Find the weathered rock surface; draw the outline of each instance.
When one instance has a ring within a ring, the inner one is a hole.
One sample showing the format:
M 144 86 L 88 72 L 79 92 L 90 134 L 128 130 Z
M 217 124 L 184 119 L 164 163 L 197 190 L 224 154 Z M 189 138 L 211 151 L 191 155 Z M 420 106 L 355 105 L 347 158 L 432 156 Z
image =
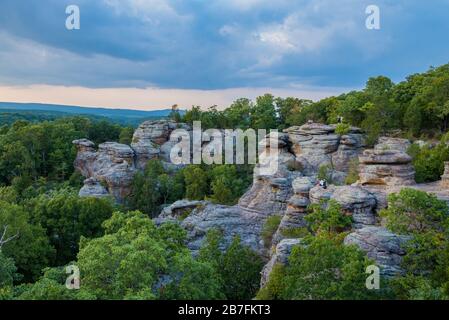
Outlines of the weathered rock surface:
M 259 157 L 259 162 L 254 169 L 253 186 L 243 195 L 239 201 L 239 206 L 248 210 L 257 212 L 267 216 L 275 214 L 281 214 L 287 209 L 287 202 L 293 194 L 292 187 L 292 181 L 297 177 L 301 176 L 301 172 L 292 170 L 296 164 L 295 156 L 288 152 L 287 145 L 287 136 L 282 134 L 278 136 L 279 141 L 278 144 L 279 148 L 275 151 L 268 147 Z M 267 137 L 269 140 L 273 137 Z
M 107 186 L 107 191 L 119 202 L 123 202 L 125 198 L 129 195 L 132 180 L 136 171 L 144 169 L 148 161 L 154 158 L 160 158 L 166 167 L 172 169 L 178 168 L 178 165 L 170 165 L 170 152 L 172 147 L 178 143 L 179 136 L 170 137 L 170 135 L 176 128 L 182 128 L 190 131 L 190 127 L 184 124 L 177 124 L 171 121 L 163 120 L 158 121 L 147 121 L 141 124 L 135 132 L 133 138 L 131 146 L 114 142 L 106 142 L 99 145 L 97 150 L 95 150 L 95 144 L 87 139 L 83 139 L 72 141 L 76 146 L 78 151 L 76 159 L 74 163 L 75 168 L 86 178 L 93 178 L 97 181 L 102 182 Z M 90 194 L 102 195 L 94 192 L 100 191 L 97 186 L 88 181 L 81 191 L 86 196 Z
M 412 159 L 406 152 L 406 150 L 410 144 L 409 140 L 393 138 L 379 138 L 380 143 L 370 150 L 365 150 L 359 158 L 360 165 L 359 168 L 359 183 L 363 185 L 385 185 L 389 186 L 400 185 L 402 186 L 415 184 L 414 177 L 415 172 L 411 163 Z
M 84 181 L 84 186 L 80 189 L 79 194 L 80 197 L 92 197 L 101 198 L 110 196 L 110 195 L 107 190 L 97 179 L 93 178 L 89 178 Z
M 270 274 L 276 264 L 288 265 L 288 259 L 294 246 L 299 245 L 302 241 L 299 239 L 284 239 L 277 245 L 273 255 L 268 263 L 264 267 L 261 273 L 262 277 L 261 278 L 261 287 L 263 288 L 268 283 Z
M 273 237 L 272 245 L 276 245 L 292 231 L 298 228 L 302 228 L 308 226 L 304 218 L 307 213 L 307 208 L 310 203 L 309 196 L 309 190 L 317 183 L 313 177 L 300 177 L 293 180 L 292 184 L 294 195 L 287 201 L 287 208 L 276 232 Z
M 87 183 L 84 188 L 83 193 L 88 192 L 92 189 L 93 180 L 101 182 L 107 185 L 107 191 L 120 202 L 129 194 L 132 180 L 135 172 L 134 161 L 134 152 L 129 146 L 113 142 L 107 142 L 99 145 L 98 151 L 94 150 L 92 142 L 85 139 L 73 141 L 79 150 L 74 164 L 76 169 L 87 178 L 94 178 L 94 180 L 86 179 Z
M 179 220 L 188 216 L 195 209 L 204 206 L 209 203 L 205 201 L 189 200 L 179 200 L 168 206 L 164 208 L 161 213 L 155 221 L 174 220 Z
M 170 139 L 170 135 L 176 128 L 180 127 L 191 130 L 190 128 L 184 124 L 178 124 L 172 121 L 162 120 L 157 121 L 145 121 L 138 127 L 134 133 L 131 145 L 136 155 L 135 164 L 138 169 L 144 169 L 149 160 L 160 157 L 158 156 L 163 153 L 162 158 L 169 163 L 169 153 L 172 146 L 177 143 L 176 139 Z
M 336 126 L 332 125 L 326 125 L 310 122 L 302 126 L 295 126 L 284 130 L 288 135 L 292 145 L 291 148 L 302 168 L 301 169 L 304 175 L 315 175 L 321 166 L 328 166 L 335 171 L 332 175 L 339 182 L 343 181 L 349 168 L 351 160 L 356 159 L 361 152 L 364 145 L 364 140 L 360 129 L 353 127 L 348 134 L 341 136 L 335 133 Z
M 333 199 L 340 204 L 344 212 L 353 216 L 354 228 L 360 228 L 369 225 L 374 225 L 377 221 L 375 213 L 376 204 L 377 204 L 375 196 L 363 188 L 352 186 L 346 186 L 337 188 L 332 196 Z
M 386 276 L 393 276 L 402 272 L 400 265 L 403 257 L 406 253 L 403 248 L 405 243 L 409 238 L 405 236 L 401 236 L 393 233 L 382 227 L 376 226 L 369 226 L 355 231 L 347 236 L 344 241 L 345 245 L 355 244 L 362 250 L 366 252 L 368 257 L 374 260 L 380 269 L 382 274 Z
M 312 203 L 319 204 L 324 200 L 325 201 L 332 199 L 339 203 L 346 214 L 351 215 L 354 223 L 353 228 L 362 228 L 362 227 L 376 224 L 377 220 L 375 210 L 377 202 L 376 197 L 364 188 L 356 186 L 337 186 L 331 185 L 326 189 L 319 186 L 316 186 L 310 190 L 310 199 Z

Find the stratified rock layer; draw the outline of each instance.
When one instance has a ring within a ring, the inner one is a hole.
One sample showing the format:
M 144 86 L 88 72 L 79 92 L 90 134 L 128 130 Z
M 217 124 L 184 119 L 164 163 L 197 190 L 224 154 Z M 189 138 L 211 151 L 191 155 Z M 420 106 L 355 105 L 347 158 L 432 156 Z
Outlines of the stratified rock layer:
M 347 236 L 343 242 L 347 245 L 354 244 L 367 253 L 367 256 L 375 261 L 377 266 L 380 268 L 381 274 L 388 276 L 393 276 L 402 272 L 401 265 L 402 258 L 405 254 L 404 245 L 409 238 L 405 236 L 400 236 L 391 232 L 384 228 L 379 226 L 369 226 L 355 231 Z
M 127 145 L 111 142 L 104 143 L 99 145 L 98 151 L 95 151 L 93 143 L 85 139 L 72 141 L 78 148 L 77 157 L 74 164 L 76 169 L 87 178 L 93 178 L 94 180 L 86 179 L 86 184 L 83 188 L 81 194 L 86 196 L 87 192 L 93 191 L 93 181 L 101 182 L 107 186 L 107 190 L 117 201 L 121 202 L 129 194 L 132 181 L 135 172 L 134 161 L 134 151 Z M 95 196 L 102 195 L 95 192 L 90 195 Z
M 95 144 L 87 139 L 83 139 L 72 141 L 77 146 L 78 151 L 74 166 L 84 177 L 93 179 L 106 185 L 108 193 L 112 195 L 118 202 L 123 202 L 130 192 L 131 184 L 135 173 L 139 170 L 143 170 L 150 159 L 159 158 L 166 168 L 175 169 L 179 166 L 170 164 L 170 152 L 173 146 L 178 143 L 178 135 L 171 137 L 171 133 L 178 128 L 182 128 L 189 134 L 190 127 L 185 124 L 178 124 L 172 121 L 164 120 L 158 121 L 146 121 L 139 126 L 134 133 L 131 146 L 114 142 L 106 142 L 99 145 L 97 150 L 95 150 Z M 86 184 L 79 193 L 85 196 L 102 196 L 97 185 L 93 184 L 91 180 L 87 179 Z
M 302 126 L 296 126 L 283 130 L 288 134 L 291 145 L 291 151 L 295 154 L 297 161 L 301 166 L 301 171 L 306 175 L 315 175 L 321 166 L 328 166 L 331 170 L 332 177 L 340 183 L 344 180 L 350 164 L 352 160 L 357 160 L 358 155 L 360 154 L 364 145 L 364 140 L 360 129 L 354 127 L 350 129 L 349 133 L 342 136 L 335 133 L 336 126 L 332 125 L 325 125 L 317 123 L 309 122 Z
M 363 185 L 382 185 L 393 186 L 398 185 L 402 186 L 415 184 L 414 178 L 415 172 L 411 163 L 413 159 L 405 152 L 410 144 L 407 139 L 385 138 L 379 139 L 380 143 L 376 145 L 374 149 L 365 150 L 359 158 L 360 165 L 359 168 L 359 183 Z

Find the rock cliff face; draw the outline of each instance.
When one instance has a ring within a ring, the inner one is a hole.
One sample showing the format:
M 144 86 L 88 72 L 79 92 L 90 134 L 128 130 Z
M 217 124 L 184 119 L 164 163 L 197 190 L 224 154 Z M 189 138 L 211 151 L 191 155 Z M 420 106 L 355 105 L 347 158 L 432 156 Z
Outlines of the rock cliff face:
M 403 271 L 400 266 L 402 258 L 405 254 L 404 247 L 405 242 L 410 239 L 405 236 L 400 236 L 395 234 L 380 226 L 371 226 L 357 230 L 346 237 L 344 241 L 346 245 L 354 244 L 366 252 L 368 257 L 374 260 L 380 269 L 381 273 L 386 276 L 393 276 Z
M 307 213 L 307 208 L 310 204 L 309 195 L 309 190 L 317 183 L 314 177 L 300 177 L 293 180 L 292 184 L 293 194 L 287 202 L 287 208 L 282 218 L 278 229 L 273 237 L 272 245 L 276 245 L 289 236 L 292 230 L 307 227 L 307 223 L 304 219 Z
M 234 236 L 239 236 L 242 242 L 266 257 L 268 262 L 262 273 L 262 286 L 267 282 L 273 266 L 277 263 L 286 264 L 293 245 L 299 244 L 301 240 L 288 231 L 308 226 L 304 219 L 309 204 L 331 199 L 337 201 L 348 215 L 352 215 L 354 223 L 352 232 L 345 238 L 345 243 L 357 245 L 379 264 L 384 274 L 392 275 L 400 271 L 399 263 L 404 253 L 402 245 L 406 238 L 396 235 L 379 226 L 378 209 L 385 206 L 389 188 L 400 188 L 414 184 L 414 171 L 406 151 L 410 143 L 405 139 L 381 138 L 373 150 L 364 150 L 363 133 L 357 128 L 351 128 L 349 133 L 341 136 L 335 133 L 335 127 L 310 122 L 304 125 L 289 128 L 277 136 L 269 135 L 260 144 L 268 147 L 259 157 L 260 163 L 255 167 L 252 185 L 235 206 L 218 205 L 205 201 L 193 201 L 181 200 L 163 209 L 159 217 L 155 219 L 157 225 L 169 221 L 179 223 L 188 233 L 188 246 L 194 254 L 201 246 L 208 230 L 215 228 L 222 230 L 226 244 L 230 243 Z M 74 165 L 86 178 L 85 185 L 80 191 L 80 196 L 103 197 L 111 194 L 120 202 L 126 198 L 135 172 L 143 170 L 150 159 L 160 158 L 166 166 L 170 166 L 170 152 L 179 139 L 171 134 L 177 128 L 184 128 L 191 135 L 190 126 L 169 121 L 149 121 L 141 124 L 134 134 L 131 146 L 110 142 L 99 145 L 97 151 L 93 142 L 84 139 L 73 141 L 79 151 Z M 317 172 L 321 166 L 328 165 L 335 181 L 342 182 L 347 173 L 350 162 L 355 159 L 360 159 L 360 180 L 352 186 L 342 186 L 330 185 L 325 189 L 317 185 Z M 282 216 L 281 222 L 271 244 L 263 244 L 261 233 L 267 218 L 274 215 Z M 277 168 L 271 174 L 267 174 L 267 168 Z M 269 148 L 277 141 L 278 149 Z
M 362 133 L 359 128 L 351 128 L 348 134 L 341 136 L 335 133 L 335 126 L 310 122 L 304 125 L 292 127 L 285 130 L 288 135 L 292 145 L 291 149 L 297 158 L 297 160 L 301 165 L 301 171 L 306 175 L 312 175 L 316 174 L 321 166 L 328 166 L 333 169 L 334 180 L 335 179 L 341 182 L 344 178 L 348 169 L 350 161 L 354 159 L 361 153 L 364 146 L 364 141 Z
M 104 143 L 99 145 L 98 151 L 95 151 L 93 143 L 85 139 L 72 141 L 78 147 L 78 153 L 75 162 L 75 168 L 87 178 L 85 186 L 81 190 L 80 195 L 87 196 L 98 196 L 99 189 L 98 184 L 100 182 L 107 186 L 107 191 L 120 202 L 129 194 L 130 188 L 135 171 L 134 160 L 134 152 L 129 146 L 113 142 Z
M 85 196 L 102 196 L 104 190 L 100 190 L 98 186 L 100 182 L 107 186 L 107 191 L 119 202 L 123 202 L 125 198 L 129 195 L 132 180 L 136 171 L 144 169 L 149 160 L 155 158 L 159 158 L 168 166 L 171 147 L 178 142 L 176 137 L 169 138 L 174 129 L 182 128 L 190 131 L 190 127 L 184 124 L 177 124 L 171 121 L 161 120 L 159 121 L 147 121 L 141 124 L 134 133 L 131 146 L 126 145 L 113 142 L 107 142 L 99 145 L 97 150 L 95 150 L 95 144 L 87 139 L 82 139 L 73 141 L 77 148 L 78 152 L 77 157 L 74 163 L 75 168 L 87 179 L 85 185 L 80 191 L 80 195 Z

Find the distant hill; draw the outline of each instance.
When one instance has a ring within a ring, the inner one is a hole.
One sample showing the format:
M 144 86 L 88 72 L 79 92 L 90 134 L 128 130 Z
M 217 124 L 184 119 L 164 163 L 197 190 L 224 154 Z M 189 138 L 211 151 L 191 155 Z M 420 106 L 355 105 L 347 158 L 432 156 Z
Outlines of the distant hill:
M 6 113 L 9 119 L 10 118 L 26 119 L 35 117 L 38 119 L 42 119 L 49 120 L 61 117 L 75 115 L 83 115 L 98 118 L 106 118 L 117 123 L 134 126 L 145 120 L 158 119 L 167 117 L 171 111 L 170 109 L 145 111 L 124 109 L 110 109 L 93 107 L 93 108 L 74 106 L 48 104 L 28 103 L 22 103 L 0 102 L 0 119 L 4 118 Z M 181 109 L 181 113 L 186 112 Z

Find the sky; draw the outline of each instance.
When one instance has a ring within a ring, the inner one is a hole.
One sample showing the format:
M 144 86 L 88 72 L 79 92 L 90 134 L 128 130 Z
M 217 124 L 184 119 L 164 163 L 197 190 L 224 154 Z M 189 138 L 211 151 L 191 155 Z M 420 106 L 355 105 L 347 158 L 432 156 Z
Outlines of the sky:
M 254 98 L 268 92 L 281 97 L 292 96 L 316 100 L 324 97 L 362 88 L 369 76 L 386 75 L 396 82 L 402 81 L 407 75 L 425 71 L 431 66 L 449 63 L 449 0 L 420 1 L 414 0 L 150 0 L 0 0 L 0 101 L 34 102 L 117 108 L 158 109 L 177 104 L 186 109 L 193 105 L 226 107 L 236 99 L 242 97 Z M 80 30 L 66 29 L 66 8 L 70 5 L 77 5 L 80 10 Z M 380 10 L 380 30 L 367 29 L 365 22 L 368 16 L 365 11 L 368 5 L 377 5 Z

